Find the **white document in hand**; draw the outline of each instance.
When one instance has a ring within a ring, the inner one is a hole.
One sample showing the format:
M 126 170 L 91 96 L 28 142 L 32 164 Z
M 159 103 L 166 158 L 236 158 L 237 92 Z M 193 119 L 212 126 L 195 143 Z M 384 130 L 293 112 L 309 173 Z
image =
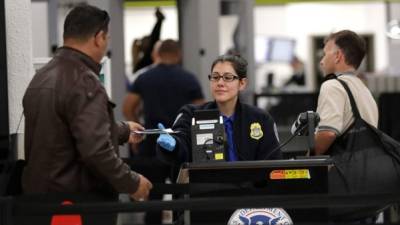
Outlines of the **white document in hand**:
M 175 133 L 179 133 L 179 131 L 174 131 L 170 128 L 165 128 L 167 129 L 148 129 L 144 130 L 132 131 L 132 133 L 139 134 L 163 134 L 170 133 L 168 134 Z

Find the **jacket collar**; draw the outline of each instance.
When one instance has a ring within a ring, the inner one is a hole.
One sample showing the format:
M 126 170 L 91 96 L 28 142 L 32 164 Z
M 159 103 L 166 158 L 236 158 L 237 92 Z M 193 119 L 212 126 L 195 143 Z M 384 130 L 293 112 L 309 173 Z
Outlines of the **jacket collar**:
M 241 113 L 241 107 L 240 96 L 238 96 L 235 108 L 235 113 L 233 114 L 238 115 Z
M 70 58 L 77 59 L 83 63 L 91 69 L 95 74 L 99 75 L 100 71 L 102 66 L 93 60 L 91 57 L 84 53 L 76 49 L 64 46 L 59 48 L 58 48 L 55 54 L 55 56 L 60 56 Z

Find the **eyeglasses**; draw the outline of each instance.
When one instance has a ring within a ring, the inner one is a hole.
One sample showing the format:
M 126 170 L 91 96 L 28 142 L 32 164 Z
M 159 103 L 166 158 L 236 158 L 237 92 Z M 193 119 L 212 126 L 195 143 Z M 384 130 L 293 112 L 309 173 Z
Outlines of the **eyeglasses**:
M 208 75 L 209 80 L 214 82 L 218 82 L 222 77 L 223 81 L 227 82 L 231 82 L 237 79 L 240 79 L 239 76 L 228 73 L 222 74 L 224 75 L 219 75 L 218 73 L 215 73 Z

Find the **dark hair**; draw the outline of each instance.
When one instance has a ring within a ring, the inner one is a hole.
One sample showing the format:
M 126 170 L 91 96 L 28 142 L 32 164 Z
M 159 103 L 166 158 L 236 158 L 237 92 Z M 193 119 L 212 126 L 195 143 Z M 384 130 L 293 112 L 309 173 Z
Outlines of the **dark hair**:
M 211 71 L 212 71 L 214 67 L 217 63 L 229 62 L 231 63 L 233 68 L 239 77 L 240 78 L 246 78 L 247 76 L 247 66 L 248 64 L 246 60 L 238 54 L 227 54 L 219 56 L 217 59 L 215 59 L 213 63 L 212 62 Z
M 64 31 L 63 36 L 64 40 L 68 38 L 72 38 L 82 40 L 87 40 L 89 37 L 97 35 L 101 31 L 108 32 L 108 26 L 110 19 L 109 15 L 106 11 L 90 5 L 84 4 L 80 4 L 71 10 L 68 14 L 65 20 L 64 25 Z
M 353 66 L 356 70 L 359 67 L 365 55 L 366 51 L 366 45 L 364 39 L 359 36 L 354 32 L 349 30 L 344 30 L 331 34 L 326 38 L 325 43 L 331 40 L 333 40 L 335 44 L 343 53 L 345 57 L 345 62 L 349 65 Z
M 160 47 L 159 46 L 158 52 L 160 56 L 167 54 L 179 55 L 180 53 L 180 47 L 178 42 L 174 40 L 170 39 L 165 39 L 167 40 L 162 41 Z

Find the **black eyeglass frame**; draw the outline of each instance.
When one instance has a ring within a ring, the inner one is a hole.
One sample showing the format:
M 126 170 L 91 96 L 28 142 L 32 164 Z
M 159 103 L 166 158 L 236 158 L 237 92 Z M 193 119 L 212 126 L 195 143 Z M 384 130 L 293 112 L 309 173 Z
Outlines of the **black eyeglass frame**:
M 209 80 L 212 81 L 218 82 L 221 79 L 221 77 L 224 82 L 233 82 L 235 80 L 241 80 L 242 78 L 237 75 L 230 74 L 228 75 L 229 74 L 218 75 L 218 76 L 217 80 L 216 78 L 215 80 L 214 77 L 217 77 L 216 75 L 214 76 L 211 74 L 209 74 L 208 77 Z M 226 77 L 233 77 L 230 79 L 226 79 Z

